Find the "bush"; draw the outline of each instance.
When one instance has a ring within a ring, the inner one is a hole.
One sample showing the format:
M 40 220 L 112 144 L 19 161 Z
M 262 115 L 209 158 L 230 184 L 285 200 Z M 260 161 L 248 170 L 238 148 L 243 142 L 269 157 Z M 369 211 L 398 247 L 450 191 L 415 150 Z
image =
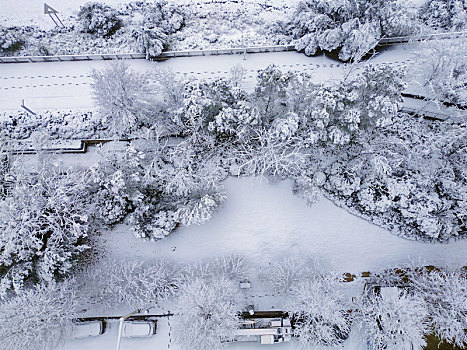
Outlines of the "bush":
M 81 6 L 77 16 L 79 23 L 79 29 L 85 33 L 90 33 L 102 37 L 112 36 L 121 26 L 121 21 L 117 15 L 117 11 L 109 6 L 98 2 L 89 2 L 82 6 Z
M 328 51 L 339 51 L 339 58 L 345 61 L 352 59 L 359 59 L 376 46 L 381 37 L 406 35 L 411 34 L 416 27 L 416 12 L 403 2 L 399 0 L 358 0 L 354 1 L 344 0 L 327 1 L 323 0 L 306 0 L 300 2 L 288 26 L 288 31 L 296 41 L 296 49 L 302 51 L 307 55 L 315 55 L 319 50 Z
M 0 25 L 0 54 L 4 55 L 19 50 L 24 43 L 24 41 L 16 28 L 7 28 Z
M 0 276 L 1 280 L 0 297 L 4 297 L 9 290 L 20 292 L 23 288 L 26 281 L 33 283 L 40 281 L 50 282 L 68 275 L 76 264 L 78 259 L 83 257 L 90 247 L 87 243 L 93 228 L 88 217 L 88 194 L 87 172 L 70 169 L 62 169 L 46 161 L 39 165 L 36 175 L 22 168 L 15 168 L 10 174 L 14 179 L 14 184 L 9 193 L 0 203 L 0 229 L 2 233 L 2 238 L 0 242 Z
M 467 0 L 428 0 L 420 9 L 420 17 L 425 24 L 435 29 L 459 31 L 463 30 L 467 24 Z

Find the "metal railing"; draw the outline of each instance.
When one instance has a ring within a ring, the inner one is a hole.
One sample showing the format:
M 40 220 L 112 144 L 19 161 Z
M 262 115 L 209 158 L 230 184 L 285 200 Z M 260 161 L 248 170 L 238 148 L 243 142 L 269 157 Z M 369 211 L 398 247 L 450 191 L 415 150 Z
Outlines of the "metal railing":
M 128 53 L 114 54 L 98 54 L 76 55 L 39 56 L 10 56 L 0 57 L 0 63 L 20 63 L 43 62 L 56 62 L 81 61 L 104 60 L 127 59 L 145 59 L 147 54 L 141 53 Z M 238 48 L 226 48 L 216 49 L 194 50 L 167 51 L 156 57 L 150 57 L 154 60 L 162 60 L 175 57 L 184 57 L 237 54 L 271 52 L 295 51 L 294 45 L 276 45 L 274 46 L 265 46 Z

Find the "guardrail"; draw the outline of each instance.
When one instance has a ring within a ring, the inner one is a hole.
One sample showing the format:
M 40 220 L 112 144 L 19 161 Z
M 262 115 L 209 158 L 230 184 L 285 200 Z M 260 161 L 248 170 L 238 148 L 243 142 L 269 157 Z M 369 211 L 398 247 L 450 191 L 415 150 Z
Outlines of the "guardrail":
M 123 53 L 121 54 L 99 54 L 77 55 L 38 56 L 10 56 L 0 57 L 0 63 L 22 63 L 45 62 L 89 61 L 96 60 L 134 59 L 145 59 L 147 54 L 141 53 Z M 169 58 L 178 57 L 208 56 L 213 55 L 225 55 L 251 53 L 272 52 L 295 51 L 294 45 L 276 45 L 274 46 L 248 47 L 242 48 L 227 48 L 217 49 L 195 50 L 165 51 L 160 56 L 152 57 L 150 58 L 154 60 L 164 60 Z
M 82 61 L 101 60 L 129 59 L 142 59 L 146 58 L 146 55 L 142 53 L 124 53 L 122 54 L 100 54 L 78 55 L 68 55 L 46 56 L 15 56 L 7 57 L 9 56 L 0 57 L 0 63 L 20 63 L 43 62 Z
M 110 53 L 108 54 L 89 54 L 67 55 L 45 56 L 4 56 L 0 57 L 0 63 L 20 63 L 43 62 L 81 61 L 104 60 L 127 59 L 146 59 L 146 53 Z M 190 50 L 170 51 L 162 52 L 161 56 L 151 57 L 154 60 L 164 60 L 168 58 L 219 55 L 241 54 L 252 53 L 277 52 L 292 51 L 296 51 L 295 46 L 291 44 L 287 45 L 281 45 L 235 48 L 208 49 L 200 50 Z M 382 38 L 379 42 L 377 46 L 382 46 L 391 45 L 397 43 L 405 43 L 413 41 L 433 40 L 443 38 L 456 38 L 467 34 L 467 31 L 460 32 L 440 33 L 416 36 L 407 36 L 386 38 Z
M 44 56 L 6 56 L 0 57 L 0 63 L 20 63 L 43 62 L 81 61 L 104 60 L 127 59 L 146 59 L 146 53 L 110 53 L 108 54 L 90 54 L 68 55 Z M 235 48 L 208 49 L 200 50 L 190 50 L 168 51 L 164 52 L 159 56 L 150 58 L 154 60 L 163 60 L 176 57 L 192 57 L 199 56 L 222 55 L 273 52 L 296 51 L 294 45 L 290 44 L 288 45 L 281 45 Z M 405 43 L 413 41 L 433 40 L 443 38 L 456 38 L 467 34 L 467 30 L 462 32 L 440 33 L 416 36 L 410 36 L 383 38 L 379 41 L 378 46 L 384 46 L 399 43 Z
M 418 41 L 431 40 L 442 39 L 457 38 L 467 34 L 467 31 L 463 31 L 459 32 L 437 33 L 424 35 L 412 36 L 405 36 L 397 37 L 383 38 L 379 41 L 378 46 L 382 46 L 389 45 L 397 43 L 406 43 L 412 41 Z

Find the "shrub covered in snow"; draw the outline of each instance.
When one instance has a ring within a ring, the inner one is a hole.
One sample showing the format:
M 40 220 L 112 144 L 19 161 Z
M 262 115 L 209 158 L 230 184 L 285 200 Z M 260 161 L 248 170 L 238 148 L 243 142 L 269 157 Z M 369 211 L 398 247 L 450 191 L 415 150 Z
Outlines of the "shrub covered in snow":
M 42 111 L 35 116 L 25 112 L 21 112 L 13 114 L 4 112 L 0 119 L 0 128 L 6 131 L 10 139 L 25 139 L 29 138 L 37 131 L 47 134 L 51 139 L 84 139 L 97 138 L 105 134 L 107 127 L 94 111 L 71 111 L 50 110 L 46 111 Z
M 420 16 L 424 23 L 433 28 L 438 29 L 458 31 L 463 30 L 467 24 L 467 0 L 429 0 L 424 3 L 420 9 Z
M 38 166 L 36 174 L 30 174 L 26 167 L 15 166 L 9 174 L 14 179 L 14 183 L 7 196 L 0 201 L 0 297 L 4 297 L 8 291 L 12 290 L 17 293 L 22 290 L 26 281 L 35 282 L 40 281 L 51 282 L 70 273 L 79 258 L 83 256 L 90 248 L 87 243 L 89 234 L 93 231 L 88 215 L 87 178 L 86 172 L 72 169 L 63 169 L 46 161 Z
M 146 262 L 139 260 L 126 260 L 102 259 L 97 264 L 88 266 L 78 274 L 84 283 L 83 290 L 91 297 L 93 302 L 110 310 L 123 306 L 134 308 L 142 308 L 152 303 L 157 303 L 175 294 L 182 282 L 182 275 L 180 270 L 177 266 L 162 260 Z
M 65 280 L 59 283 L 41 284 L 25 291 L 21 294 L 0 303 L 0 345 L 1 349 L 18 350 L 28 349 L 33 350 L 54 349 L 63 344 L 71 334 L 72 321 L 81 309 L 83 300 L 77 293 L 74 281 Z
M 98 2 L 89 2 L 80 7 L 77 17 L 79 24 L 79 28 L 82 32 L 94 34 L 103 37 L 112 35 L 121 27 L 121 21 L 118 16 L 117 11 L 108 5 Z
M 323 186 L 326 193 L 343 205 L 402 236 L 414 239 L 447 241 L 451 237 L 464 237 L 465 228 L 465 194 L 467 193 L 464 155 L 465 133 L 462 124 L 458 122 L 435 124 L 422 120 L 417 120 L 410 116 L 399 114 L 387 125 L 365 135 L 360 144 L 354 143 L 337 157 L 340 159 L 325 167 L 326 181 Z
M 211 279 L 206 279 L 197 277 L 181 287 L 176 300 L 175 309 L 177 316 L 172 319 L 172 327 L 174 340 L 183 348 L 200 350 L 203 349 L 216 349 L 223 348 L 227 342 L 233 340 L 234 334 L 234 330 L 240 327 L 239 311 L 241 311 L 242 307 L 239 290 L 238 283 L 224 277 L 215 277 Z
M 6 55 L 13 52 L 19 50 L 24 43 L 24 41 L 16 28 L 7 28 L 3 26 L 0 26 L 0 55 Z
M 416 26 L 418 12 L 403 1 L 397 0 L 335 0 L 331 1 L 323 0 L 306 0 L 299 3 L 294 14 L 287 26 L 287 31 L 296 41 L 296 48 L 308 55 L 315 55 L 319 50 L 328 51 L 339 51 L 339 58 L 345 61 L 352 59 L 359 59 L 367 53 L 370 49 L 374 48 L 382 37 L 408 35 L 412 33 Z
M 412 346 L 413 344 L 414 348 L 426 346 L 425 336 L 428 332 L 428 313 L 427 306 L 422 297 L 402 290 L 398 292 L 396 287 L 392 287 L 387 293 L 376 294 L 371 292 L 368 296 L 365 296 L 359 311 L 358 316 L 361 320 L 363 328 L 365 332 L 366 339 L 372 348 L 377 349 L 400 349 Z

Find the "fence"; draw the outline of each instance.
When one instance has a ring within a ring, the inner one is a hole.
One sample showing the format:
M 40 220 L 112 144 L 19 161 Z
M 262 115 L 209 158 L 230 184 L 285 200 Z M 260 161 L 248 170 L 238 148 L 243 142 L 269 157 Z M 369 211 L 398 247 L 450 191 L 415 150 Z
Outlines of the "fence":
M 147 54 L 141 53 L 128 53 L 114 54 L 97 54 L 75 55 L 39 56 L 22 56 L 0 57 L 0 63 L 20 63 L 43 62 L 82 61 L 103 60 L 128 59 L 145 59 Z M 159 56 L 151 58 L 155 60 L 163 60 L 176 57 L 190 57 L 199 56 L 222 55 L 274 52 L 295 51 L 295 46 L 291 44 L 287 45 L 264 46 L 256 47 L 234 48 L 194 50 L 168 51 L 164 52 Z M 385 46 L 400 43 L 407 43 L 413 41 L 418 41 L 442 39 L 457 38 L 467 34 L 466 30 L 461 32 L 439 33 L 426 35 L 383 38 L 379 41 L 378 46 Z
M 413 41 L 422 41 L 429 40 L 444 39 L 457 38 L 466 35 L 467 33 L 465 30 L 460 32 L 438 33 L 425 35 L 411 36 L 392 37 L 388 38 L 383 38 L 379 41 L 378 46 L 383 46 L 390 45 L 398 43 L 405 43 Z
M 124 53 L 122 54 L 100 54 L 78 55 L 39 56 L 22 56 L 0 57 L 0 63 L 20 63 L 43 62 L 83 61 L 102 60 L 129 59 L 145 59 L 146 55 L 143 53 Z M 158 60 L 164 60 L 169 58 L 178 57 L 208 56 L 213 55 L 225 55 L 249 53 L 276 52 L 291 51 L 295 51 L 294 45 L 277 45 L 275 46 L 249 47 L 243 48 L 230 48 L 218 49 L 196 50 L 170 51 L 163 52 L 160 56 L 154 57 L 151 59 Z

